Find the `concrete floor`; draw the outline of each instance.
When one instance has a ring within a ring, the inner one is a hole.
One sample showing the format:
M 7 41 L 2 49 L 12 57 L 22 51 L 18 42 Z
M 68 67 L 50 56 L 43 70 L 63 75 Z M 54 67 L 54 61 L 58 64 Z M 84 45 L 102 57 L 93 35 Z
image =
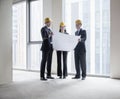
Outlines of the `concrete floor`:
M 120 80 L 118 80 L 106 78 L 86 77 L 88 78 L 84 81 L 78 80 L 74 80 L 69 77 L 66 79 L 59 79 L 49 80 L 45 82 L 39 80 L 39 73 L 32 72 L 18 71 L 14 71 L 13 82 L 13 83 L 5 85 L 0 85 L 0 99 L 120 99 Z

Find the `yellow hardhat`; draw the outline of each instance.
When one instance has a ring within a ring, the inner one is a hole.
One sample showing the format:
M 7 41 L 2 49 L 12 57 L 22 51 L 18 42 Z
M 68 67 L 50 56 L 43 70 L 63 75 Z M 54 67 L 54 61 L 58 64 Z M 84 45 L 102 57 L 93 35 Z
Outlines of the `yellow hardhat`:
M 83 25 L 82 24 L 81 20 L 78 19 L 74 22 L 77 24 Z
M 63 22 L 60 23 L 60 28 L 61 26 L 65 27 L 65 23 Z
M 48 23 L 52 21 L 51 19 L 47 17 L 46 19 L 45 17 L 45 23 Z

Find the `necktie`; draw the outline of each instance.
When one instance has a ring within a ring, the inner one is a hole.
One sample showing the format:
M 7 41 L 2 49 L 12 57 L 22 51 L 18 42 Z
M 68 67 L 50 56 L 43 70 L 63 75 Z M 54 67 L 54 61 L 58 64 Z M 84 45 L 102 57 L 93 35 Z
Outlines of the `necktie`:
M 77 35 L 79 36 L 79 31 L 77 31 Z
M 52 42 L 52 36 L 50 36 L 49 41 Z M 48 28 L 49 33 L 51 33 L 53 32 L 49 29 Z

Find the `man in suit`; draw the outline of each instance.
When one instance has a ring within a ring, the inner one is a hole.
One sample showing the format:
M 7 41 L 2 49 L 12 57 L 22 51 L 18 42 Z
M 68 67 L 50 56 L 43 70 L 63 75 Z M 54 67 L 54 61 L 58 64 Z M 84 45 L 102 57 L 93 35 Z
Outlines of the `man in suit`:
M 78 43 L 75 49 L 74 50 L 75 64 L 76 73 L 75 77 L 72 78 L 74 79 L 79 79 L 81 74 L 80 71 L 82 71 L 82 80 L 85 80 L 86 76 L 86 49 L 85 45 L 86 37 L 86 30 L 84 30 L 81 28 L 82 24 L 81 19 L 80 21 L 79 19 L 75 21 L 76 25 L 77 32 L 76 30 L 75 34 L 76 36 L 80 36 L 80 40 L 79 38 Z
M 47 81 L 45 80 L 49 79 L 54 79 L 51 75 L 51 71 L 52 57 L 53 50 L 52 43 L 52 37 L 53 33 L 50 28 L 51 24 L 51 19 L 49 18 L 45 18 L 45 25 L 46 26 L 42 27 L 41 31 L 41 35 L 43 40 L 41 49 L 42 53 L 42 58 L 41 63 L 40 74 L 41 80 Z M 47 63 L 47 78 L 45 78 L 45 69 Z

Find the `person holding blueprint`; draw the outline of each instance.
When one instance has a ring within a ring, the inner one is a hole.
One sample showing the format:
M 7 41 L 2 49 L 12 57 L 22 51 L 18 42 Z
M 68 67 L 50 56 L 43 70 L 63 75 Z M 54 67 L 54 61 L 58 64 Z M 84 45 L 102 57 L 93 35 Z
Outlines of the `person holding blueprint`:
M 50 27 L 51 26 L 51 22 L 52 20 L 51 19 L 47 17 L 46 19 L 45 17 L 45 27 L 44 25 L 41 29 L 41 35 L 43 40 L 41 48 L 42 54 L 42 58 L 40 66 L 40 79 L 44 81 L 46 81 L 48 79 L 53 79 L 55 78 L 51 76 L 51 72 L 52 58 L 53 48 L 52 41 L 52 37 L 53 33 Z M 47 77 L 45 77 L 45 70 L 47 64 Z
M 81 19 L 80 21 L 79 19 L 75 21 L 77 31 L 75 33 L 76 36 L 80 36 L 80 38 L 77 45 L 74 50 L 75 64 L 76 73 L 75 77 L 72 78 L 75 79 L 79 79 L 81 75 L 80 71 L 82 71 L 82 80 L 85 80 L 86 76 L 86 49 L 85 45 L 86 37 L 86 30 L 84 30 L 81 28 L 82 24 Z
M 61 78 L 65 79 L 66 78 L 68 74 L 67 73 L 67 51 L 57 50 L 57 77 L 58 75 L 61 80 Z M 65 27 L 65 23 L 63 21 L 62 23 L 61 21 L 60 26 L 59 32 L 64 34 L 68 34 L 66 31 Z M 63 67 L 62 69 L 62 64 L 63 62 Z M 63 60 L 64 61 L 62 61 L 62 60 Z

